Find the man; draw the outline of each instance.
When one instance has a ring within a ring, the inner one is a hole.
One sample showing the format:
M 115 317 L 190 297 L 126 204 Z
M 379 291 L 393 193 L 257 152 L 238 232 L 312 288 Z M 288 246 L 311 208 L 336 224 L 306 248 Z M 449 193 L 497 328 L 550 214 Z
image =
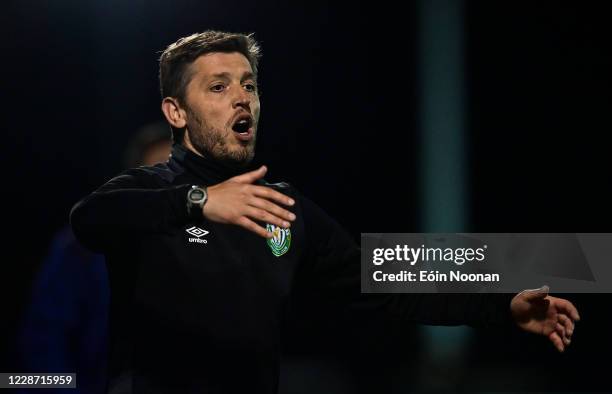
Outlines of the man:
M 273 393 L 277 390 L 282 318 L 296 304 L 312 302 L 339 318 L 391 316 L 400 323 L 493 325 L 515 322 L 525 330 L 548 336 L 561 352 L 568 345 L 579 313 L 568 301 L 548 296 L 545 290 L 526 292 L 513 297 L 476 294 L 434 295 L 360 295 L 359 248 L 347 233 L 318 207 L 286 183 L 270 184 L 263 180 L 267 168 L 248 168 L 254 156 L 260 110 L 257 82 L 259 48 L 252 36 L 209 31 L 180 39 L 165 50 L 160 59 L 161 109 L 172 128 L 175 141 L 172 156 L 166 164 L 129 170 L 110 181 L 75 206 L 70 217 L 76 236 L 87 246 L 106 255 L 112 289 L 111 312 L 111 391 L 144 392 L 250 392 Z

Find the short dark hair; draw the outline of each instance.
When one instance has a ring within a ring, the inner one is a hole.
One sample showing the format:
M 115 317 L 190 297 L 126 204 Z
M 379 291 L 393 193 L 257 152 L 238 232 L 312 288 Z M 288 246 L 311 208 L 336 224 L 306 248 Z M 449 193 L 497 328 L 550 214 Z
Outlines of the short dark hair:
M 216 52 L 229 53 L 236 52 L 246 56 L 256 77 L 258 62 L 261 55 L 260 46 L 251 34 L 232 33 L 210 30 L 181 38 L 167 47 L 162 53 L 159 60 L 159 73 L 160 87 L 162 99 L 166 97 L 175 97 L 183 106 L 185 102 L 186 88 L 190 81 L 192 76 L 189 66 L 198 58 L 203 55 Z M 172 127 L 174 142 L 181 142 L 184 130 L 177 130 Z

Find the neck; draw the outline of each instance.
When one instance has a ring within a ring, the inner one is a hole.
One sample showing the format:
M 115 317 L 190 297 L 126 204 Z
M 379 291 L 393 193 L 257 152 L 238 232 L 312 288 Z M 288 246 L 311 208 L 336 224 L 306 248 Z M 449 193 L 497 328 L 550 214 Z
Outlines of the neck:
M 201 178 L 205 182 L 213 182 L 205 184 L 215 184 L 244 173 L 253 170 L 252 165 L 243 166 L 221 160 L 219 160 L 203 155 L 184 144 L 175 144 L 172 155 L 175 160 Z
M 186 132 L 184 134 L 183 140 L 180 144 L 190 151 L 201 157 L 204 157 L 201 153 L 197 151 L 197 150 L 193 145 L 190 139 L 189 134 L 190 133 Z

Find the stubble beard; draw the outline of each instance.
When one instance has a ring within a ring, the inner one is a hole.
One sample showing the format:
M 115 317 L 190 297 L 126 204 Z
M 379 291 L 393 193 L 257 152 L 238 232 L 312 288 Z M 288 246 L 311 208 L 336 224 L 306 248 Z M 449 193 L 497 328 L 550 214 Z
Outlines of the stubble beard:
M 201 118 L 190 109 L 187 109 L 188 116 L 187 126 L 190 140 L 195 150 L 204 157 L 212 159 L 234 167 L 246 167 L 251 163 L 255 155 L 255 137 L 250 141 L 246 143 L 240 143 L 240 147 L 232 149 L 228 144 L 227 138 L 233 138 L 233 135 L 227 135 L 224 131 L 214 127 L 207 123 L 205 119 Z

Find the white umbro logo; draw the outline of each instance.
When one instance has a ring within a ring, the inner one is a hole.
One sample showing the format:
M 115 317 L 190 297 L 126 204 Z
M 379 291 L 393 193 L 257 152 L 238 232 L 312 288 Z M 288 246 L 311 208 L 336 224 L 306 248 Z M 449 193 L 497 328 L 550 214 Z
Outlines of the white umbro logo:
M 203 229 L 194 226 L 192 227 L 187 229 L 186 232 L 189 234 L 197 237 L 200 238 L 208 234 L 210 232 Z
M 200 239 L 203 237 L 208 234 L 209 234 L 209 231 L 200 228 L 195 226 L 186 229 L 187 233 L 197 238 L 188 238 L 189 242 L 203 243 L 206 244 L 208 240 L 204 239 Z

